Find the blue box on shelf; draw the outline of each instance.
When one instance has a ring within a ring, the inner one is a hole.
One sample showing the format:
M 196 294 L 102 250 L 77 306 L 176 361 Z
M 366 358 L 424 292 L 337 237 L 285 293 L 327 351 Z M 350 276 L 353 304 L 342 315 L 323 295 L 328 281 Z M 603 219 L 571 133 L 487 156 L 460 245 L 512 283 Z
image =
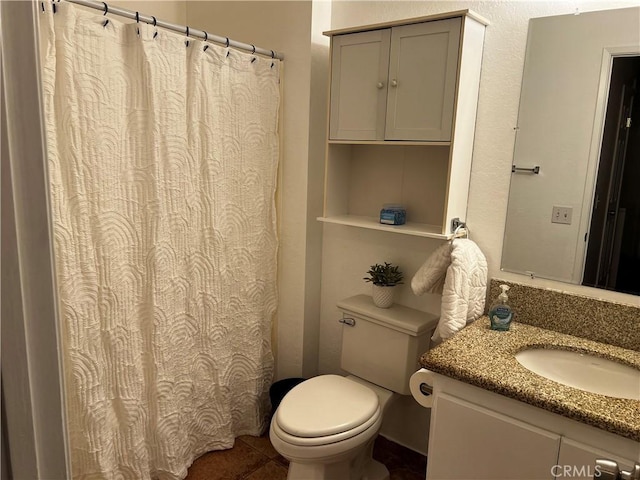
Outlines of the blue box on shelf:
M 384 204 L 380 212 L 380 223 L 390 225 L 402 225 L 406 223 L 406 209 L 402 205 L 392 204 Z

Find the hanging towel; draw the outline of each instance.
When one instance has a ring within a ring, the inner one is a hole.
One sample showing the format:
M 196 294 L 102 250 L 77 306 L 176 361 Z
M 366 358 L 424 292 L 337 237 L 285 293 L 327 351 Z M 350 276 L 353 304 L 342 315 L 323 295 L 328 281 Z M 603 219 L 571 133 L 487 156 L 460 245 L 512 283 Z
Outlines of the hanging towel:
M 446 272 L 451 262 L 451 255 L 452 247 L 451 243 L 447 242 L 437 249 L 427 260 L 414 276 L 411 282 L 411 287 L 415 295 L 421 295 L 425 293 L 442 293 L 444 285 Z
M 452 336 L 467 324 L 482 315 L 485 303 L 488 267 L 485 256 L 474 242 L 468 239 L 454 239 L 453 241 L 438 248 L 427 260 L 414 276 L 411 283 L 414 294 L 420 295 L 426 292 L 435 293 L 442 293 L 441 314 L 439 322 L 432 339 L 437 343 Z

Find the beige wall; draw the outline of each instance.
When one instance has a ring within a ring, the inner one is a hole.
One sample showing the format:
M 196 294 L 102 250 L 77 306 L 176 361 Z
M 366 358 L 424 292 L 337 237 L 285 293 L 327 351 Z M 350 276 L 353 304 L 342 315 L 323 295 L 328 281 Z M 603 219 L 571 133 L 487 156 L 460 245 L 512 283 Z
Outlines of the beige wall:
M 187 2 L 178 0 L 174 1 L 140 0 L 118 0 L 111 2 L 107 1 L 108 4 L 121 7 L 129 10 L 141 12 L 141 14 L 152 15 L 159 19 L 182 25 L 186 24 L 187 18 Z M 119 17 L 118 18 L 122 21 L 128 22 L 129 20 Z

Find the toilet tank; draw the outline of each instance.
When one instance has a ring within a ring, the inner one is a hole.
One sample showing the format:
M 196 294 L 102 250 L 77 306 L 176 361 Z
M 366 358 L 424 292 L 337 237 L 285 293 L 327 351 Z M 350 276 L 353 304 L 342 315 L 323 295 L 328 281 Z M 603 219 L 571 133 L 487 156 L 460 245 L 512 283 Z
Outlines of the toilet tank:
M 366 295 L 357 295 L 338 302 L 337 306 L 341 310 L 343 327 L 341 358 L 341 367 L 349 373 L 382 387 L 404 395 L 410 395 L 409 378 L 419 367 L 419 357 L 430 348 L 430 339 L 437 324 L 439 317 L 433 314 L 420 311 L 400 305 L 394 305 L 387 309 L 378 308 L 374 305 L 371 297 Z

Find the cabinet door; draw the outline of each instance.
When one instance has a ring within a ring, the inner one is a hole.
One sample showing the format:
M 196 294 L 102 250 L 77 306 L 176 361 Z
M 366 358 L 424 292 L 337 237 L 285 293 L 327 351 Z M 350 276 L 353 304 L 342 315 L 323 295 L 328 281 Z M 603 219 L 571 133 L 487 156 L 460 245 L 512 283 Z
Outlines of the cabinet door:
M 333 36 L 332 45 L 332 62 L 330 128 L 330 139 L 341 140 L 383 140 L 387 91 L 388 65 L 389 59 L 390 29 Z
M 596 459 L 608 459 L 617 462 L 620 469 L 629 471 L 635 462 L 640 462 L 640 444 L 638 447 L 638 458 L 633 460 L 619 457 L 614 453 L 609 452 L 566 438 L 562 438 L 557 465 L 554 469 L 554 475 L 558 478 L 570 478 L 573 480 L 592 480 L 598 476 L 594 476 L 597 472 L 595 468 L 596 463 Z
M 385 140 L 406 140 L 449 141 L 451 137 L 452 124 L 458 65 L 461 22 L 460 18 L 396 27 L 392 27 Z
M 553 478 L 551 470 L 556 463 L 560 440 L 558 435 L 445 394 L 438 394 L 432 413 L 427 465 L 427 479 L 437 480 L 452 479 L 504 479 L 515 480 L 520 479 L 537 480 Z

